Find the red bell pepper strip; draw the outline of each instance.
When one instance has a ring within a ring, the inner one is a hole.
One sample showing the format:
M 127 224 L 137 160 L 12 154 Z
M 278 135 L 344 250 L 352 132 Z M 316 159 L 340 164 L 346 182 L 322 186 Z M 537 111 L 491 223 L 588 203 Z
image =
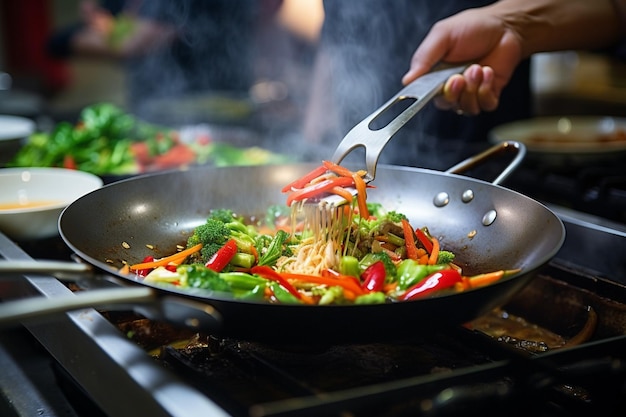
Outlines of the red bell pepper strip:
M 283 193 L 291 191 L 294 189 L 300 189 L 306 186 L 310 182 L 314 179 L 322 175 L 327 172 L 327 168 L 323 165 L 314 169 L 308 173 L 286 185 L 282 189 Z
M 237 245 L 235 239 L 230 239 L 210 258 L 205 265 L 208 268 L 212 270 L 217 272 L 221 272 L 228 264 L 233 258 L 237 252 Z
M 292 192 L 287 198 L 287 206 L 291 206 L 294 201 L 299 201 L 308 198 L 314 197 L 330 191 L 337 186 L 344 187 L 354 185 L 354 181 L 352 178 L 344 177 L 335 177 L 337 178 L 328 179 L 302 189 Z
M 250 271 L 252 273 L 260 276 L 266 279 L 274 281 L 279 283 L 283 287 L 290 293 L 298 299 L 304 301 L 303 296 L 292 284 L 279 273 L 272 268 L 268 266 L 262 265 L 258 265 L 251 268 Z
M 399 299 L 403 301 L 411 300 L 423 297 L 433 292 L 443 289 L 453 287 L 457 282 L 461 282 L 462 280 L 461 274 L 455 269 L 446 269 L 444 270 L 438 271 L 426 277 L 422 280 L 408 289 Z
M 145 276 L 155 268 L 144 268 L 136 271 L 137 274 L 141 276 Z M 148 262 L 152 262 L 154 261 L 154 257 L 149 255 L 145 257 L 144 257 L 142 261 L 144 263 Z
M 430 239 L 424 232 L 424 231 L 418 228 L 419 229 L 415 229 L 415 233 L 418 239 L 424 247 L 429 254 L 431 253 L 433 248 L 433 244 Z
M 361 287 L 361 283 L 357 277 L 350 275 L 341 274 L 331 269 L 324 269 L 321 273 L 322 280 L 318 280 L 316 276 L 313 278 L 317 281 L 313 281 L 321 284 L 325 283 L 323 279 L 328 279 L 326 284 L 330 286 L 335 285 L 340 285 L 346 290 L 350 291 L 358 295 L 362 295 L 365 293 Z M 303 276 L 302 280 L 311 282 L 311 275 L 307 276 Z M 339 281 L 339 284 L 336 284 L 335 281 Z
M 363 280 L 362 287 L 366 292 L 377 292 L 382 291 L 385 283 L 386 271 L 384 265 L 382 261 L 376 261 L 365 269 L 361 275 L 361 279 Z

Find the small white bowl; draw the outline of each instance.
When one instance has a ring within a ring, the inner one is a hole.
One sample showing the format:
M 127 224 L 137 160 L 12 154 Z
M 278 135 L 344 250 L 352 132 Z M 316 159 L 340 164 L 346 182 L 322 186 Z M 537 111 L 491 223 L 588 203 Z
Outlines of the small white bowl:
M 63 209 L 80 197 L 103 186 L 103 180 L 95 175 L 81 171 L 58 168 L 2 168 L 0 174 L 0 231 L 10 238 L 19 241 L 42 239 L 58 235 L 58 219 Z

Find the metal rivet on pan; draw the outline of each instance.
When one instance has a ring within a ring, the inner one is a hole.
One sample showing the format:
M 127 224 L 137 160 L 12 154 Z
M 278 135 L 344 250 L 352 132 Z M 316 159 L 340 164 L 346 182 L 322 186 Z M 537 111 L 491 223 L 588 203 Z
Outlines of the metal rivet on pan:
M 464 191 L 462 195 L 462 200 L 464 203 L 468 203 L 474 199 L 474 194 L 472 190 L 471 189 L 467 189 L 469 190 Z
M 488 226 L 492 224 L 495 221 L 497 214 L 495 210 L 490 210 L 484 215 L 482 221 L 483 225 Z
M 448 204 L 449 202 L 449 196 L 448 194 L 444 192 L 439 192 L 435 197 L 433 201 L 434 205 L 438 207 L 442 207 Z

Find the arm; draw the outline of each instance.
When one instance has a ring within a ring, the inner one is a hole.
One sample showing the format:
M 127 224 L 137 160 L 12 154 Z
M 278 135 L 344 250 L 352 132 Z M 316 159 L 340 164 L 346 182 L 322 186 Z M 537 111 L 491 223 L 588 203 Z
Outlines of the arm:
M 587 49 L 609 45 L 623 34 L 625 22 L 620 22 L 618 10 L 626 10 L 626 0 L 501 0 L 489 6 L 466 10 L 436 23 L 413 55 L 410 68 L 403 78 L 403 83 L 407 84 L 427 72 L 438 62 L 477 62 L 466 70 L 464 74 L 451 77 L 444 87 L 444 94 L 436 102 L 441 109 L 459 109 L 468 114 L 477 114 L 481 111 L 491 111 L 497 109 L 500 93 L 509 80 L 514 70 L 521 61 L 538 52 L 578 49 Z

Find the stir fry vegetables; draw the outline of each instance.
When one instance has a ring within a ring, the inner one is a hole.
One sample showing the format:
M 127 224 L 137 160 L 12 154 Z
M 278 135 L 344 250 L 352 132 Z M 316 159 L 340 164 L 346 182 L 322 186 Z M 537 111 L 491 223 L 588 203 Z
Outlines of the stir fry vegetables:
M 321 197 L 327 193 L 339 193 L 334 187 L 318 187 L 316 193 L 309 192 L 314 184 L 332 180 L 337 187 L 356 186 L 355 176 L 363 178 L 362 173 L 349 173 L 324 162 L 321 167 L 283 188 L 284 193 L 297 194 L 297 198 L 287 198 L 292 208 L 277 206 L 269 208 L 267 215 L 255 223 L 227 209 L 213 209 L 204 224 L 197 227 L 188 239 L 185 250 L 164 259 L 148 259 L 141 263 L 126 266 L 125 271 L 139 275 L 147 282 L 184 288 L 194 288 L 229 293 L 237 299 L 281 303 L 314 304 L 370 304 L 412 300 L 463 291 L 491 284 L 520 270 L 499 270 L 473 276 L 465 276 L 461 268 L 454 263 L 455 254 L 445 249 L 426 227 L 414 227 L 403 213 L 387 210 L 379 203 L 353 201 L 338 208 L 322 209 L 317 205 L 303 204 L 306 199 Z M 355 200 L 365 197 L 360 192 Z M 340 182 L 336 178 L 350 178 Z

